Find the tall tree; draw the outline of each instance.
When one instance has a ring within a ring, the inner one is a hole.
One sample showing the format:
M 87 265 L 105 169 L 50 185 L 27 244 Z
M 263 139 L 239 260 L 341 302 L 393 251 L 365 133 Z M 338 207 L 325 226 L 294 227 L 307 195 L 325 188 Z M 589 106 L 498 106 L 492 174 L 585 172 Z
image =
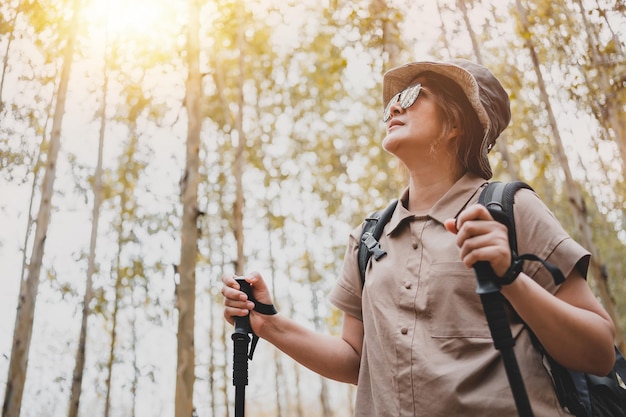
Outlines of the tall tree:
M 45 247 L 46 237 L 51 214 L 51 203 L 56 175 L 56 165 L 61 143 L 60 139 L 70 74 L 74 56 L 74 47 L 79 19 L 80 7 L 80 0 L 74 0 L 71 9 L 72 17 L 68 30 L 64 52 L 53 122 L 46 162 L 46 168 L 42 184 L 40 204 L 36 222 L 36 228 L 33 247 L 30 259 L 27 277 L 21 282 L 14 331 L 13 341 L 3 409 L 3 417 L 18 417 L 20 413 L 28 363 L 28 358 L 32 334 L 35 308 Z
M 186 48 L 188 73 L 185 90 L 185 101 L 187 116 L 186 165 L 181 184 L 181 195 L 183 205 L 181 239 L 181 251 L 179 268 L 180 280 L 177 291 L 178 323 L 177 346 L 178 350 L 175 397 L 175 417 L 190 417 L 194 411 L 193 400 L 195 373 L 195 353 L 194 340 L 196 285 L 196 264 L 198 253 L 198 217 L 200 213 L 198 207 L 199 159 L 200 137 L 202 122 L 200 103 L 202 99 L 202 81 L 199 66 L 200 47 L 199 43 L 201 6 L 198 0 L 188 0 L 189 23 L 187 33 L 187 44 Z
M 582 0 L 575 0 L 580 12 L 580 18 L 587 42 L 587 55 L 591 69 L 597 69 L 595 79 L 598 88 L 590 88 L 591 93 L 586 97 L 590 99 L 594 113 L 606 128 L 607 136 L 616 142 L 622 162 L 622 177 L 626 179 L 626 112 L 623 104 L 625 99 L 623 67 L 626 56 L 624 55 L 622 41 L 615 35 L 607 20 L 607 25 L 612 34 L 607 42 L 603 42 L 598 32 L 600 28 L 590 22 L 588 18 L 590 11 L 585 8 Z M 599 5 L 595 12 L 606 15 Z
M 545 83 L 538 55 L 531 36 L 527 36 L 530 32 L 526 8 L 522 5 L 520 0 L 515 1 L 521 28 L 526 47 L 532 61 L 534 71 L 537 78 L 539 93 L 545 107 L 554 146 L 553 148 L 559 165 L 565 177 L 565 186 L 564 191 L 568 197 L 569 202 L 576 228 L 581 234 L 582 243 L 592 254 L 590 266 L 591 275 L 594 279 L 597 290 L 604 306 L 616 325 L 616 341 L 623 350 L 625 341 L 615 309 L 615 306 L 608 287 L 607 281 L 604 276 L 602 258 L 592 238 L 592 230 L 588 220 L 588 211 L 580 189 L 580 184 L 573 178 L 556 119 Z
M 309 272 L 308 278 L 312 289 L 311 305 L 315 330 L 322 333 L 324 331 L 323 320 L 320 314 L 320 310 L 319 306 L 320 302 L 319 298 L 319 282 L 321 278 L 315 269 L 308 253 L 306 257 L 307 268 Z M 330 417 L 334 415 L 331 404 L 330 398 L 330 394 L 328 386 L 328 381 L 324 378 L 320 376 L 320 383 L 321 387 L 319 396 L 323 417 Z
M 107 105 L 109 74 L 106 55 L 108 34 L 105 34 L 105 53 L 101 104 L 98 115 L 100 122 L 97 153 L 97 160 L 93 184 L 93 200 L 89 249 L 85 286 L 82 309 L 80 331 L 75 364 L 71 386 L 71 392 L 68 417 L 77 417 L 78 415 L 85 363 L 87 334 L 88 330 L 88 320 L 90 313 L 90 304 L 93 297 L 93 276 L 96 270 L 96 247 L 100 215 L 103 197 L 102 183 L 103 169 L 103 155 L 105 134 L 107 122 L 106 111 Z
M 273 181 L 269 174 L 265 176 L 264 184 L 266 191 L 266 197 L 263 202 L 266 213 L 265 218 L 267 224 L 266 229 L 267 234 L 266 237 L 268 253 L 269 271 L 271 281 L 270 283 L 272 291 L 272 299 L 277 300 L 277 296 L 276 285 L 272 285 L 278 272 L 276 266 L 275 253 L 273 241 L 273 233 L 276 229 L 280 229 L 282 217 L 275 214 L 272 209 L 271 199 L 268 195 L 269 184 Z M 274 389 L 276 409 L 275 416 L 280 417 L 284 416 L 281 383 L 284 383 L 284 370 L 279 351 L 274 348 L 273 357 L 275 366 L 274 371 Z
M 237 112 L 235 120 L 236 136 L 235 156 L 234 161 L 235 193 L 235 201 L 233 209 L 235 238 L 237 249 L 235 274 L 242 275 L 245 269 L 244 240 L 243 223 L 244 200 L 243 179 L 245 161 L 246 139 L 246 134 L 243 129 L 244 107 L 245 60 L 246 42 L 245 34 L 247 29 L 246 20 L 246 5 L 245 1 L 241 0 L 237 8 L 237 12 L 238 30 L 237 37 L 238 59 L 237 64 L 238 68 L 239 84 L 237 96 Z
M 113 376 L 114 366 L 118 361 L 119 332 L 128 286 L 132 285 L 133 278 L 144 275 L 141 261 L 134 259 L 127 259 L 126 250 L 137 240 L 133 228 L 137 220 L 138 198 L 136 194 L 136 186 L 146 164 L 137 158 L 138 148 L 138 138 L 137 127 L 134 119 L 130 117 L 130 127 L 129 138 L 119 159 L 119 166 L 117 174 L 117 189 L 119 201 L 119 212 L 114 223 L 114 228 L 117 235 L 116 252 L 112 274 L 113 278 L 113 296 L 111 314 L 110 337 L 108 348 L 108 355 L 105 366 L 105 400 L 104 417 L 111 415 L 113 383 Z
M 389 2 L 382 0 L 372 0 L 370 8 L 370 12 L 373 19 L 378 21 L 380 25 L 381 40 L 383 56 L 385 60 L 383 64 L 383 69 L 385 70 L 393 68 L 401 64 L 402 56 L 401 50 L 406 46 L 398 40 L 401 40 L 399 25 L 401 21 L 398 17 L 399 10 L 389 6 Z
M 4 109 L 4 105 L 3 94 L 6 76 L 8 68 L 9 53 L 14 40 L 15 40 L 15 25 L 20 12 L 21 0 L 12 12 L 13 13 L 8 23 L 8 37 L 2 63 L 2 74 L 0 77 L 0 112 Z

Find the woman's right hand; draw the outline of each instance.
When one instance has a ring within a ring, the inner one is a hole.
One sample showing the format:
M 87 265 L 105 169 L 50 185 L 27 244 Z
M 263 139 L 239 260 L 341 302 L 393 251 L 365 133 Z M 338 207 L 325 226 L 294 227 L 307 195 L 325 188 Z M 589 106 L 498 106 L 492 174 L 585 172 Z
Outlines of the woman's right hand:
M 344 323 L 341 337 L 327 335 L 319 333 L 281 314 L 265 315 L 254 310 L 254 304 L 241 290 L 235 278 L 244 278 L 251 286 L 252 298 L 263 304 L 272 304 L 270 292 L 262 276 L 257 271 L 242 277 L 226 274 L 222 276 L 223 286 L 220 293 L 224 296 L 224 317 L 229 323 L 234 324 L 235 317 L 250 315 L 250 324 L 255 334 L 273 345 L 306 367 L 326 377 L 340 381 L 356 384 L 358 379 L 360 363 L 364 334 L 363 324 L 361 320 L 349 315 L 344 315 Z
M 264 304 L 272 304 L 270 291 L 262 277 L 257 271 L 247 275 L 238 277 L 232 274 L 226 274 L 222 276 L 223 286 L 220 293 L 224 296 L 224 317 L 231 325 L 234 324 L 234 317 L 242 317 L 250 314 L 250 320 L 252 328 L 255 329 L 260 325 L 259 321 L 269 317 L 252 311 L 255 306 L 253 302 L 249 300 L 246 294 L 241 290 L 236 278 L 244 278 L 250 285 L 253 298 Z

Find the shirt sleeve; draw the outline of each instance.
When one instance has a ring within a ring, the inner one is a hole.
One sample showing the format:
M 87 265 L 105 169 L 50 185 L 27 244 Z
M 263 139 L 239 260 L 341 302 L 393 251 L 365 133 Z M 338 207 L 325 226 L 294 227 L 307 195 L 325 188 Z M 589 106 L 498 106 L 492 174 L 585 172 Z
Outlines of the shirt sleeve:
M 514 212 L 519 254 L 533 254 L 558 267 L 566 278 L 576 268 L 581 275 L 586 278 L 590 257 L 590 253 L 573 239 L 569 235 L 555 216 L 534 192 L 526 189 L 521 189 L 516 193 L 515 198 Z M 532 262 L 526 261 L 524 265 L 524 272 L 549 291 L 554 294 L 558 288 L 551 274 L 538 262 Z
M 329 294 L 329 301 L 336 307 L 345 313 L 362 320 L 362 307 L 361 298 L 362 290 L 358 262 L 357 260 L 360 237 L 364 225 L 361 225 L 350 233 L 342 268 L 337 282 Z

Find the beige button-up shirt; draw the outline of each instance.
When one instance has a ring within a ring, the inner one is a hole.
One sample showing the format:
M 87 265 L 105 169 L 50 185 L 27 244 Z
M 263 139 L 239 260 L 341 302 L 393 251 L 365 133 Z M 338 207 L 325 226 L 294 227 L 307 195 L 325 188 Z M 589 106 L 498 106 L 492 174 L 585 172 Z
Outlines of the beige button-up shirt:
M 479 297 L 475 292 L 476 280 L 474 272 L 461 262 L 455 235 L 446 231 L 443 224 L 446 219 L 455 217 L 467 206 L 476 202 L 485 180 L 467 173 L 432 208 L 426 216 L 417 217 L 404 208 L 409 195 L 406 190 L 379 242 L 388 254 L 377 261 L 372 258 L 368 264 L 365 287 L 362 291 L 357 261 L 358 246 L 362 225 L 351 233 L 341 275 L 330 295 L 330 302 L 346 313 L 363 320 L 364 338 L 357 393 L 355 417 L 415 416 L 440 417 L 463 416 L 498 417 L 518 415 L 500 354 L 494 347 Z M 566 276 L 577 266 L 585 276 L 590 254 L 569 237 L 552 214 L 532 191 L 522 190 L 516 194 L 515 214 L 519 253 L 533 253 L 558 266 Z M 535 417 L 570 415 L 559 406 L 550 378 L 522 323 L 511 313 L 510 318 L 513 335 L 516 340 L 515 352 Z M 526 262 L 523 270 L 549 292 L 554 293 L 557 289 L 550 274 L 537 262 Z

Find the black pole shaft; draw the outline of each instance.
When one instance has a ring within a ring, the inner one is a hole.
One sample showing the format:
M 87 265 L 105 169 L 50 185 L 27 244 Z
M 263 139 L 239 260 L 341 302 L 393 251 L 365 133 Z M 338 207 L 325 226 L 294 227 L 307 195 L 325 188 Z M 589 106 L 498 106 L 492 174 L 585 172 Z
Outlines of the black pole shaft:
M 245 386 L 248 385 L 248 359 L 252 357 L 248 352 L 248 346 L 251 340 L 249 335 L 253 334 L 249 315 L 241 317 L 235 317 L 234 322 L 234 331 L 232 335 L 232 339 L 234 344 L 233 351 L 233 384 L 235 387 L 235 417 L 245 417 Z M 252 295 L 250 284 L 241 278 L 237 278 L 241 290 L 251 299 Z
M 233 357 L 233 384 L 235 387 L 235 417 L 245 417 L 245 387 L 248 383 L 248 345 L 250 341 L 248 334 L 241 331 L 236 318 L 235 329 L 236 329 L 232 336 L 234 344 Z
M 235 417 L 244 417 L 245 415 L 245 387 L 241 387 L 239 386 L 235 388 Z

